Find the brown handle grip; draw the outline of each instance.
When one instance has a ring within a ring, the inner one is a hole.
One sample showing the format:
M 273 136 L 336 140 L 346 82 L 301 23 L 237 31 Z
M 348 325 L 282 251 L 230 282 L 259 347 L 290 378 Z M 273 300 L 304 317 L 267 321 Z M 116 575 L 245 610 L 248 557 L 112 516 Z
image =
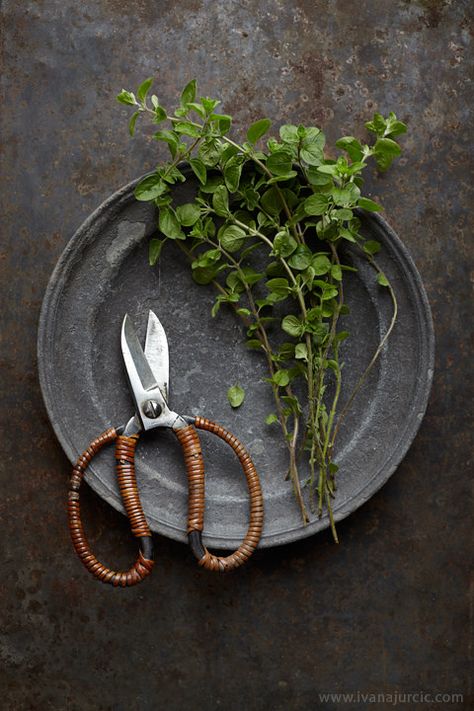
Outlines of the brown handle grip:
M 118 435 L 114 428 L 107 430 L 94 440 L 78 459 L 73 469 L 69 485 L 68 502 L 68 521 L 73 545 L 84 566 L 97 578 L 105 583 L 125 587 L 137 584 L 150 574 L 154 564 L 151 534 L 142 509 L 136 482 L 134 463 L 134 454 L 139 435 L 128 437 Z M 119 486 L 124 505 L 130 521 L 133 535 L 140 539 L 140 553 L 135 563 L 128 571 L 116 572 L 106 567 L 92 553 L 84 531 L 80 511 L 79 489 L 86 469 L 95 454 L 105 445 L 117 440 L 115 454 Z
M 236 437 L 219 425 L 201 417 L 195 417 L 195 427 L 191 425 L 174 431 L 182 446 L 188 478 L 189 493 L 188 514 L 188 534 L 191 545 L 200 565 L 209 570 L 220 572 L 224 572 L 237 568 L 247 560 L 258 545 L 263 527 L 263 498 L 259 478 L 249 454 Z M 221 557 L 211 554 L 202 543 L 201 535 L 204 523 L 205 485 L 204 463 L 198 434 L 195 428 L 211 431 L 230 445 L 238 456 L 247 480 L 250 500 L 250 519 L 248 529 L 244 540 L 237 550 L 229 556 Z

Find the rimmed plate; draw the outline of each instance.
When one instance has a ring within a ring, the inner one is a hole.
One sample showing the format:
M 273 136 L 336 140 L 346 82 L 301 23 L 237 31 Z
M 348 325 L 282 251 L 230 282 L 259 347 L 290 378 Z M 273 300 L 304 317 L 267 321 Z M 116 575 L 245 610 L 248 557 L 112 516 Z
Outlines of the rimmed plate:
M 218 422 L 235 433 L 250 450 L 262 480 L 265 502 L 265 524 L 260 546 L 274 546 L 309 536 L 328 526 L 327 515 L 304 526 L 285 473 L 287 466 L 286 450 L 277 427 L 264 425 L 265 416 L 273 410 L 271 391 L 265 381 L 265 363 L 259 354 L 246 350 L 239 323 L 223 309 L 214 319 L 210 314 L 214 292 L 193 283 L 188 266 L 175 246 L 167 247 L 159 268 L 147 267 L 148 236 L 156 230 L 153 205 L 137 202 L 132 194 L 136 180 L 112 195 L 84 222 L 67 245 L 53 273 L 44 298 L 38 336 L 39 375 L 46 408 L 59 441 L 71 462 L 106 427 L 126 422 L 133 410 L 120 353 L 120 325 L 125 312 L 129 313 L 144 338 L 148 308 L 154 309 L 167 331 L 170 349 L 171 406 L 182 414 L 200 414 Z M 384 219 L 368 212 L 362 216 L 364 234 L 383 243 L 378 260 L 396 289 L 400 317 L 378 363 L 358 395 L 340 432 L 336 460 L 340 468 L 334 511 L 336 522 L 351 513 L 373 495 L 389 478 L 406 453 L 420 425 L 427 403 L 433 374 L 434 338 L 430 309 L 420 277 L 406 248 Z M 152 530 L 180 541 L 186 541 L 187 486 L 180 447 L 171 433 L 160 431 L 142 436 L 137 452 L 137 478 L 146 516 Z M 207 432 L 202 435 L 206 469 L 205 541 L 208 545 L 226 549 L 236 548 L 245 533 L 248 513 L 245 480 L 231 450 Z M 371 268 L 353 256 L 359 272 L 352 274 L 345 292 L 352 312 L 343 319 L 352 336 L 345 344 L 342 404 L 373 353 L 390 320 L 391 306 L 387 291 L 377 285 Z M 115 475 L 113 450 L 100 452 L 85 479 L 107 502 L 123 512 Z M 238 383 L 248 392 L 243 407 L 233 411 L 226 400 L 227 387 Z M 191 179 L 181 188 L 183 201 L 194 188 Z M 302 481 L 308 473 L 301 467 Z

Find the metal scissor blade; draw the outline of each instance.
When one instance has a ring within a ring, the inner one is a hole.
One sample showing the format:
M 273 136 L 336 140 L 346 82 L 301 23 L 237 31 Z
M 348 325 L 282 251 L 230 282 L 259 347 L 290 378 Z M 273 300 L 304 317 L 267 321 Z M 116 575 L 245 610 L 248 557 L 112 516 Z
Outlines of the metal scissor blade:
M 121 338 L 122 353 L 131 387 L 136 397 L 141 392 L 157 388 L 158 384 L 140 344 L 132 323 L 130 318 L 127 313 L 123 320 Z
M 162 325 L 155 313 L 150 310 L 149 313 L 144 353 L 158 385 L 166 401 L 169 396 L 169 352 L 166 334 Z

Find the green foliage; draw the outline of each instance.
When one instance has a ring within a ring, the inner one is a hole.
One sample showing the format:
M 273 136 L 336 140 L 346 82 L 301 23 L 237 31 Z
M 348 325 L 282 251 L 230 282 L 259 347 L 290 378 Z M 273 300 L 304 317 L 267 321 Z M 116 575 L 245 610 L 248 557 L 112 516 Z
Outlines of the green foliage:
M 157 233 L 149 243 L 149 261 L 152 266 L 161 258 L 167 241 L 173 241 L 190 260 L 193 279 L 199 285 L 213 285 L 218 291 L 211 310 L 214 317 L 223 309 L 231 309 L 244 324 L 245 345 L 267 360 L 268 382 L 274 394 L 276 410 L 265 419 L 267 424 L 278 424 L 289 452 L 290 464 L 289 474 L 304 520 L 308 519 L 297 470 L 298 432 L 303 433 L 303 449 L 307 452 L 310 471 L 308 488 L 319 515 L 327 509 L 336 540 L 331 501 L 334 495 L 337 466 L 333 460 L 336 434 L 348 406 L 338 411 L 343 365 L 339 354 L 348 332 L 338 327 L 349 307 L 344 303 L 345 283 L 355 269 L 342 258 L 347 252 L 360 254 L 376 270 L 381 298 L 396 299 L 389 280 L 374 261 L 381 244 L 362 238 L 357 210 L 380 212 L 381 206 L 361 193 L 363 171 L 372 160 L 379 170 L 386 170 L 402 150 L 395 138 L 406 131 L 406 126 L 392 113 L 385 117 L 378 113 L 365 125 L 375 139 L 367 144 L 353 136 L 344 136 L 335 142 L 342 155 L 330 159 L 325 153 L 325 136 L 319 127 L 285 124 L 279 128 L 278 137 L 269 136 L 262 151 L 256 147 L 273 125 L 267 117 L 250 124 L 243 144 L 228 137 L 233 118 L 216 110 L 220 101 L 199 95 L 196 80 L 190 80 L 181 93 L 178 107 L 171 113 L 161 106 L 157 94 L 150 95 L 152 79 L 148 78 L 133 93 L 122 89 L 116 100 L 135 109 L 128 123 L 131 136 L 141 115 L 160 125 L 152 138 L 167 145 L 170 159 L 137 183 L 134 192 L 137 200 L 154 202 L 158 212 Z M 186 204 L 176 204 L 172 187 L 192 174 L 196 193 Z M 226 392 L 231 407 L 240 407 L 246 394 L 238 384 Z M 260 266 L 267 259 L 264 271 L 255 268 L 255 255 Z M 372 366 L 382 347 L 386 334 L 368 368 Z
M 238 385 L 234 385 L 229 388 L 227 392 L 228 401 L 233 408 L 237 408 L 241 406 L 245 398 L 245 392 L 243 388 Z
M 231 224 L 227 226 L 221 231 L 219 233 L 219 241 L 223 249 L 228 252 L 231 253 L 238 251 L 244 244 L 246 237 L 246 232 L 239 227 Z
M 164 241 L 160 239 L 156 238 L 151 238 L 149 245 L 149 262 L 150 266 L 154 266 L 158 260 L 164 243 Z
M 153 200 L 166 192 L 167 188 L 163 182 L 160 175 L 156 174 L 146 177 L 139 182 L 134 189 L 134 194 L 136 199 L 142 201 L 148 201 Z
M 136 105 L 137 103 L 135 96 L 132 92 L 129 92 L 124 89 L 116 96 L 118 102 L 127 105 Z
M 249 143 L 254 144 L 267 133 L 272 123 L 268 118 L 264 118 L 252 123 L 247 132 L 247 139 Z

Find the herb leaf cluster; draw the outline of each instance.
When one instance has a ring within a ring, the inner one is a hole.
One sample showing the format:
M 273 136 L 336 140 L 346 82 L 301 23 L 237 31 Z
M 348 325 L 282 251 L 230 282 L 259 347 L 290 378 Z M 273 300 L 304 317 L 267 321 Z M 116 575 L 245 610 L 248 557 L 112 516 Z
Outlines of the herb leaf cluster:
M 138 183 L 135 189 L 136 200 L 151 201 L 157 206 L 159 235 L 149 241 L 149 263 L 155 265 L 167 241 L 175 241 L 189 261 L 195 283 L 215 286 L 217 293 L 211 313 L 215 316 L 224 303 L 245 323 L 246 346 L 261 352 L 268 365 L 268 382 L 272 390 L 276 409 L 265 418 L 268 425 L 280 426 L 289 454 L 288 474 L 305 523 L 310 519 L 297 469 L 301 456 L 308 457 L 310 473 L 308 481 L 310 507 L 320 515 L 327 509 L 335 541 L 337 537 L 332 511 L 338 467 L 334 460 L 335 442 L 339 427 L 366 375 L 376 361 L 394 325 L 397 313 L 396 293 L 375 260 L 381 244 L 363 238 L 356 210 L 379 211 L 381 206 L 361 194 L 363 172 L 371 159 L 381 171 L 387 170 L 401 150 L 396 138 L 407 130 L 392 112 L 386 118 L 377 113 L 366 125 L 374 140 L 366 144 L 349 135 L 335 142 L 342 155 L 332 159 L 325 154 L 325 135 L 318 126 L 282 125 L 278 137 L 265 138 L 273 123 L 265 117 L 249 126 L 244 143 L 239 143 L 229 136 L 232 118 L 218 111 L 219 100 L 198 96 L 196 80 L 189 81 L 181 93 L 179 106 L 170 114 L 151 91 L 152 78 L 143 81 L 135 93 L 124 90 L 117 96 L 118 102 L 135 107 L 128 126 L 133 137 L 138 118 L 146 115 L 157 128 L 152 138 L 167 145 L 171 157 Z M 339 348 L 349 334 L 339 326 L 340 317 L 349 311 L 344 299 L 344 280 L 353 267 L 342 260 L 343 246 L 348 243 L 363 254 L 373 268 L 379 285 L 388 290 L 393 306 L 392 322 L 363 374 L 340 413 L 338 407 L 341 390 L 343 365 Z M 189 166 L 199 185 L 194 201 L 176 206 L 172 187 L 187 180 L 183 165 Z M 228 389 L 229 404 L 238 408 L 246 395 L 238 385 Z M 305 397 L 297 396 L 303 386 Z

